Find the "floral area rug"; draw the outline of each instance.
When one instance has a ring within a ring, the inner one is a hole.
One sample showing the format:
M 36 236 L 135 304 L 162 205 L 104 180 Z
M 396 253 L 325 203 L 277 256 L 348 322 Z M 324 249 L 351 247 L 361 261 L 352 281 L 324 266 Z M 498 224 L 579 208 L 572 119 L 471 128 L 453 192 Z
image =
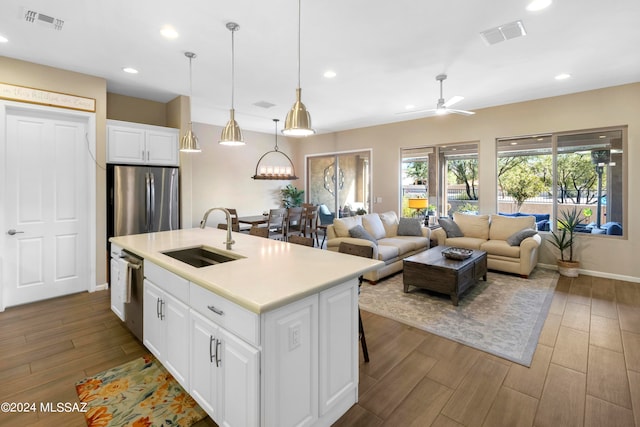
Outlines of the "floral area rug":
M 490 271 L 487 275 L 487 282 L 480 280 L 461 296 L 458 307 L 453 305 L 449 296 L 436 293 L 410 286 L 408 294 L 403 292 L 402 272 L 374 285 L 363 282 L 359 302 L 360 308 L 481 350 L 529 367 L 548 312 L 559 276 L 552 270 L 536 268 L 528 279 Z
M 87 404 L 86 420 L 89 427 L 107 427 L 124 426 L 139 427 L 162 426 L 189 426 L 203 419 L 206 414 L 157 360 L 152 355 L 147 355 L 122 365 L 84 379 L 75 385 L 80 401 Z

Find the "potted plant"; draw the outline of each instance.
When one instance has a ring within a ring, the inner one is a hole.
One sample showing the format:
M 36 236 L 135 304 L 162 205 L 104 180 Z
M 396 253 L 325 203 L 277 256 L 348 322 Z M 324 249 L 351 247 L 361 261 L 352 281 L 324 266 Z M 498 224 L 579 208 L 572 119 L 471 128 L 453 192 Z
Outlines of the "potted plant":
M 581 221 L 581 217 L 580 212 L 576 206 L 571 209 L 562 211 L 558 220 L 558 231 L 552 231 L 550 243 L 560 250 L 560 259 L 557 260 L 558 270 L 560 274 L 569 277 L 578 277 L 579 261 L 574 260 L 574 252 L 573 247 L 576 230 Z M 568 251 L 568 257 L 566 254 Z
M 300 190 L 291 184 L 288 184 L 285 188 L 281 189 L 282 201 L 284 208 L 294 207 L 298 207 L 302 205 L 304 198 L 304 190 Z

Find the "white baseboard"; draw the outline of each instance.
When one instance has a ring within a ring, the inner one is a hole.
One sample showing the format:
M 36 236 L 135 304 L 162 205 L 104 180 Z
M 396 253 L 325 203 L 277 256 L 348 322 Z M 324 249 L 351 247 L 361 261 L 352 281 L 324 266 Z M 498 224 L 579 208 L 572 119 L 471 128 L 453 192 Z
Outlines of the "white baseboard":
M 640 277 L 636 277 L 604 272 L 596 271 L 589 270 L 579 269 L 579 274 L 590 276 L 606 278 L 636 283 L 640 283 Z M 557 271 L 557 265 L 541 264 L 540 263 L 536 265 L 543 268 Z
M 94 290 L 97 291 L 108 290 L 109 286 L 108 283 L 104 283 L 102 284 L 96 285 Z

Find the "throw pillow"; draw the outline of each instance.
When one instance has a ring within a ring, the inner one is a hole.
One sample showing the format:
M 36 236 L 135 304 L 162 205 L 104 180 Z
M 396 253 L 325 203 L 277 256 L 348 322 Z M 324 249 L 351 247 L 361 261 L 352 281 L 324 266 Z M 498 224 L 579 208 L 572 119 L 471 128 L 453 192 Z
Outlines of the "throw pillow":
M 532 229 L 522 229 L 514 234 L 507 238 L 507 243 L 511 246 L 520 246 L 521 242 L 526 238 L 531 237 L 537 234 L 537 231 Z
M 398 236 L 423 236 L 422 232 L 421 227 L 422 220 L 419 218 L 400 218 L 399 221 L 397 233 Z
M 439 225 L 444 229 L 448 238 L 460 237 L 464 237 L 464 235 L 457 224 L 451 219 L 447 218 L 439 218 L 438 221 Z
M 356 226 L 350 229 L 349 228 L 349 233 L 350 237 L 370 240 L 372 242 L 377 245 L 377 240 L 369 233 L 364 229 L 362 225 L 356 225 Z

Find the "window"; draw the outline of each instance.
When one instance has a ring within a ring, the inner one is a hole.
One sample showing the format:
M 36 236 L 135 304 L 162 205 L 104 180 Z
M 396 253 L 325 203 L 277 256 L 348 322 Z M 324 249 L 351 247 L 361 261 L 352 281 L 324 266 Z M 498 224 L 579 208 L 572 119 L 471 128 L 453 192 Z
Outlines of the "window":
M 423 217 L 431 212 L 440 216 L 446 216 L 458 211 L 462 212 L 477 213 L 478 209 L 478 149 L 477 143 L 465 143 L 439 146 L 401 149 L 402 167 L 402 196 L 401 207 L 402 217 L 416 216 Z
M 598 131 L 586 131 L 517 138 L 499 139 L 497 143 L 498 169 L 498 212 L 510 214 L 535 214 L 539 229 L 545 231 L 553 229 L 558 212 L 570 208 L 577 207 L 581 213 L 582 223 L 578 231 L 592 234 L 623 235 L 624 225 L 625 176 L 624 172 L 626 128 L 617 128 Z

